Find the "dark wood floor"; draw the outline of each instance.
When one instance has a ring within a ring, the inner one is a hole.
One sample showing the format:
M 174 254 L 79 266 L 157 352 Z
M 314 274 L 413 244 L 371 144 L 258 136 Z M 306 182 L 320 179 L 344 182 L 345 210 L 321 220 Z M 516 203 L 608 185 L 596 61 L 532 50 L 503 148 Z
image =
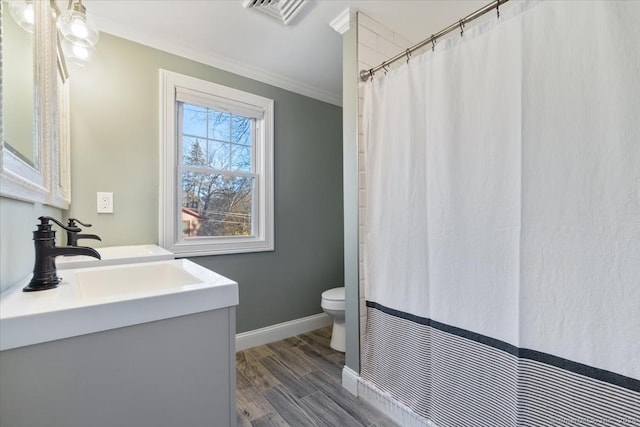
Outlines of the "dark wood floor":
M 254 426 L 289 426 L 293 427 L 316 426 L 338 426 L 342 427 L 361 426 L 389 427 L 396 425 L 378 411 L 343 389 L 341 385 L 341 372 L 344 365 L 344 354 L 329 348 L 331 326 L 277 342 L 241 351 L 236 354 L 237 368 L 237 418 L 239 427 Z

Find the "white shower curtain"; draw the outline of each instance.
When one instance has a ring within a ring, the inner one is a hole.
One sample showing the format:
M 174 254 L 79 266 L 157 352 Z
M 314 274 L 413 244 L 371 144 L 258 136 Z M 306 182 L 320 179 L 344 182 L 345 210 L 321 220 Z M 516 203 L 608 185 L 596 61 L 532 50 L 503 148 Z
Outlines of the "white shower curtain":
M 604 419 L 619 423 L 633 419 L 640 425 L 640 25 L 640 1 L 550 1 L 538 3 L 516 3 L 501 17 L 467 30 L 463 36 L 444 42 L 384 76 L 377 76 L 365 87 L 366 191 L 364 269 L 367 322 L 362 358 L 362 379 L 438 426 L 552 425 L 563 421 Z

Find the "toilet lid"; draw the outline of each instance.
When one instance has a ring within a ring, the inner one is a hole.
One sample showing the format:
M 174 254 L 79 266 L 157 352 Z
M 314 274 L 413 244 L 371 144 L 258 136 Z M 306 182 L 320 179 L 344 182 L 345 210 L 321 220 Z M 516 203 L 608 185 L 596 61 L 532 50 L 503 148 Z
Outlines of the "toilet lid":
M 322 298 L 326 300 L 333 301 L 344 301 L 345 299 L 345 288 L 343 287 L 340 287 L 331 289 L 327 290 L 322 293 Z

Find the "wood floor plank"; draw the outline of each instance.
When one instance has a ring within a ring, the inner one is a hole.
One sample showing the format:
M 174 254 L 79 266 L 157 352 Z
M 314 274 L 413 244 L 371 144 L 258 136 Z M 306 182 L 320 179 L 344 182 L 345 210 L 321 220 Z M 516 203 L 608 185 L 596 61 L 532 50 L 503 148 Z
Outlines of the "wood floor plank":
M 243 373 L 236 368 L 236 389 L 241 390 L 245 389 L 252 388 L 253 384 L 249 381 Z
M 365 427 L 368 423 L 364 424 L 354 418 L 342 408 L 320 391 L 318 391 L 300 400 L 300 405 L 315 416 L 319 425 L 326 426 L 336 426 Z
M 327 327 L 319 329 L 309 332 L 309 334 L 313 335 L 324 342 L 328 347 L 330 344 L 332 333 L 332 327 Z
M 250 348 L 243 351 L 247 356 L 252 358 L 255 360 L 259 360 L 264 357 L 271 356 L 274 354 L 265 346 L 263 345 L 255 347 L 251 348 Z
M 281 342 L 267 344 L 267 347 L 274 353 L 274 357 L 291 370 L 297 375 L 303 376 L 317 368 L 315 365 L 305 358 L 293 352 L 297 347 L 295 346 L 291 347 Z M 303 345 L 307 345 L 301 341 L 299 342 Z
M 236 411 L 237 415 L 237 427 L 251 427 L 251 423 L 240 411 Z
M 343 409 L 344 411 L 364 425 L 370 425 L 381 419 L 387 418 L 381 412 L 354 396 L 343 388 L 340 383 L 335 381 L 334 379 L 323 372 L 318 370 L 308 374 L 305 378 Z
M 265 397 L 283 419 L 292 426 L 318 426 L 318 425 L 312 416 L 304 409 L 300 406 L 297 399 L 289 394 L 283 386 L 278 386 L 263 392 Z
M 245 355 L 236 355 L 236 368 L 237 374 L 243 375 L 243 384 L 249 383 L 253 387 L 259 390 L 264 390 L 278 385 L 279 383 L 278 379 L 273 376 L 269 370 L 264 367 L 261 362 Z
M 274 412 L 274 409 L 263 396 L 261 392 L 255 389 L 249 389 L 245 390 L 237 390 L 236 395 L 237 411 L 241 413 L 243 417 L 250 421 L 252 421 L 263 416 Z
M 325 356 L 329 356 L 337 352 L 329 346 L 329 341 L 315 335 L 308 333 L 304 334 L 300 334 L 299 337 L 309 345 L 311 346 L 318 352 Z
M 273 356 L 269 356 L 264 358 L 260 361 L 278 381 L 298 399 L 314 392 L 317 390 L 314 386 L 305 379 L 296 375 L 296 374 Z
M 305 343 L 304 342 L 296 336 L 292 337 L 286 338 L 282 341 L 289 347 L 295 347 Z
M 279 414 L 275 413 L 269 413 L 251 422 L 251 427 L 288 427 L 290 426 Z
M 347 392 L 341 385 L 341 378 L 345 355 L 330 348 L 331 326 L 296 336 L 274 343 L 240 351 L 236 353 L 237 418 L 239 427 L 289 426 L 293 427 L 322 426 L 348 427 L 357 426 L 380 427 L 398 427 L 389 418 L 366 403 Z
M 322 370 L 333 377 L 337 381 L 341 381 L 342 371 L 344 364 L 341 365 L 330 360 L 325 356 L 319 353 L 311 346 L 307 344 L 305 344 L 291 349 L 291 352 L 307 359 L 318 369 Z
M 345 366 L 345 354 L 340 352 L 335 353 L 327 356 L 327 360 L 328 359 L 337 364 L 341 366 Z

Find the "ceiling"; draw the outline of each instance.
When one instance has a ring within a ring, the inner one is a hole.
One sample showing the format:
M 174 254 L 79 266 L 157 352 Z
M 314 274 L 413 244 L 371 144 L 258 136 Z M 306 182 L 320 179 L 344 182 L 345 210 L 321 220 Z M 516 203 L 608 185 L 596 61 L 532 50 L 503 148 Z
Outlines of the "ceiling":
M 342 36 L 328 24 L 348 8 L 360 11 L 414 43 L 418 42 L 485 5 L 488 0 L 311 0 L 289 25 L 285 26 L 265 14 L 242 7 L 242 0 L 83 0 L 89 14 L 93 17 L 101 31 L 180 55 L 222 69 L 341 106 L 342 78 Z

